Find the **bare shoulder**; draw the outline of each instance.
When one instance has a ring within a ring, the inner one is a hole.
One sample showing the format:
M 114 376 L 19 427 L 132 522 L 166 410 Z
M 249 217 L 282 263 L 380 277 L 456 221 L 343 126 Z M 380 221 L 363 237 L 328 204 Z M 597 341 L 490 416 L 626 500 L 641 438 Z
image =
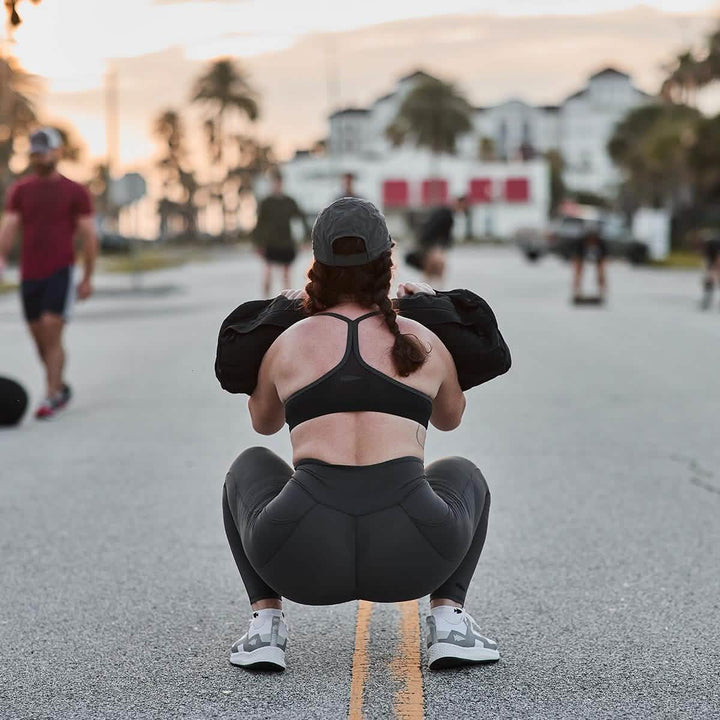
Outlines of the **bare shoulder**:
M 314 316 L 310 316 L 296 322 L 286 329 L 279 337 L 288 340 L 300 340 L 308 337 L 316 333 L 323 321 L 322 319 Z
M 295 348 L 312 347 L 321 333 L 321 320 L 314 317 L 307 317 L 293 324 L 281 333 L 271 346 L 268 352 L 272 351 L 276 352 L 291 348 Z
M 438 336 L 428 328 L 420 323 L 414 320 L 398 316 L 398 326 L 403 334 L 410 334 L 414 335 L 424 343 L 431 346 L 431 351 L 437 348 L 440 354 L 448 354 L 448 351 Z

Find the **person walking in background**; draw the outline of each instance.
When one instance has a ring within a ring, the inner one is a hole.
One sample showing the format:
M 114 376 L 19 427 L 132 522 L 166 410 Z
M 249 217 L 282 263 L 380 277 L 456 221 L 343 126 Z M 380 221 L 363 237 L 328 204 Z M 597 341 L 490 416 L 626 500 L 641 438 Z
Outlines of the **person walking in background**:
M 336 199 L 340 199 L 344 197 L 361 197 L 356 192 L 354 187 L 355 175 L 351 172 L 345 172 L 342 176 L 342 188 L 341 192 Z
M 705 271 L 703 279 L 703 296 L 701 302 L 701 309 L 706 310 L 711 307 L 714 288 L 716 284 L 720 287 L 720 234 L 715 233 L 705 237 L 703 245 L 703 252 L 705 260 Z
M 591 299 L 601 303 L 605 301 L 607 288 L 605 267 L 607 252 L 606 244 L 601 236 L 599 226 L 591 225 L 582 236 L 575 241 L 573 249 L 573 279 L 572 290 L 574 303 L 580 303 L 586 300 L 582 293 L 582 282 L 585 260 L 595 263 L 598 294 Z
M 283 281 L 285 289 L 290 286 L 290 268 L 296 257 L 296 246 L 292 235 L 291 220 L 298 217 L 303 223 L 305 237 L 309 236 L 310 229 L 305 216 L 294 199 L 284 193 L 282 174 L 275 170 L 272 175 L 272 193 L 262 200 L 258 208 L 257 221 L 253 235 L 254 242 L 258 252 L 265 260 L 263 291 L 266 297 L 270 297 L 272 282 L 272 265 L 279 265 L 283 271 Z
M 467 209 L 467 202 L 465 196 L 458 196 L 450 206 L 441 206 L 434 209 L 420 226 L 418 241 L 422 268 L 425 281 L 435 287 L 442 287 L 445 276 L 447 251 L 453 244 L 452 232 L 454 224 L 454 214 L 460 212 L 465 213 Z
M 80 300 L 88 299 L 93 293 L 92 279 L 98 248 L 91 197 L 85 188 L 60 174 L 57 169 L 62 143 L 59 133 L 50 127 L 32 133 L 30 153 L 32 173 L 9 188 L 4 216 L 0 225 L 0 268 L 19 231 L 21 236 L 21 295 L 24 314 L 46 373 L 46 397 L 37 409 L 34 417 L 42 419 L 51 417 L 68 404 L 71 396 L 70 386 L 64 381 L 65 355 L 62 338 L 75 292 Z M 74 239 L 77 232 L 82 241 L 84 273 L 76 291 L 73 280 L 75 260 Z

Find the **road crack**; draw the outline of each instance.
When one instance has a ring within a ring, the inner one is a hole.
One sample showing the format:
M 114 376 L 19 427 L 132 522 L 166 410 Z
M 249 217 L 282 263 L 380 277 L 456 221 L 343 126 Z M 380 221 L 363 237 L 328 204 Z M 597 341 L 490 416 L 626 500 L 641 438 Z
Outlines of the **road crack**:
M 712 471 L 705 468 L 694 458 L 677 454 L 669 456 L 671 460 L 686 465 L 691 474 L 689 481 L 694 486 L 713 494 L 720 495 L 720 485 L 710 481 L 715 480 L 716 476 Z

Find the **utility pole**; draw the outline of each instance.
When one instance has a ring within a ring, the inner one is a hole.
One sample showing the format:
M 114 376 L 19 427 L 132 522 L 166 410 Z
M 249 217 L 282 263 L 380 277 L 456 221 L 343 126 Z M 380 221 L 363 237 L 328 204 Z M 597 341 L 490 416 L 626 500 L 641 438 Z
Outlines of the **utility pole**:
M 331 115 L 339 109 L 340 86 L 335 37 L 329 33 L 324 46 L 328 122 Z M 330 123 L 330 130 L 327 147 L 329 164 L 328 168 L 334 184 L 333 194 L 337 193 L 337 185 L 339 181 L 340 171 L 338 165 L 342 163 L 344 139 L 343 117 L 338 117 L 337 122 L 337 147 L 335 152 L 332 146 L 332 123 Z
M 117 170 L 117 166 L 119 158 L 119 141 L 118 98 L 118 91 L 117 70 L 109 63 L 105 78 L 105 110 L 106 132 L 106 155 L 109 175 L 112 178 Z
M 325 67 L 328 117 L 333 113 L 339 109 L 340 95 L 340 90 L 339 67 L 337 59 L 336 44 L 335 38 L 331 35 L 326 38 L 325 49 Z M 339 142 L 338 154 L 342 155 L 343 151 L 344 133 L 341 120 L 338 126 L 339 131 L 338 136 L 338 144 Z
M 115 180 L 118 169 L 119 153 L 118 89 L 117 71 L 109 61 L 106 72 L 104 92 L 105 101 L 106 150 L 108 213 L 103 220 L 103 224 L 109 221 L 110 225 L 115 231 L 119 231 L 120 219 L 120 210 L 113 207 L 113 200 L 112 185 Z

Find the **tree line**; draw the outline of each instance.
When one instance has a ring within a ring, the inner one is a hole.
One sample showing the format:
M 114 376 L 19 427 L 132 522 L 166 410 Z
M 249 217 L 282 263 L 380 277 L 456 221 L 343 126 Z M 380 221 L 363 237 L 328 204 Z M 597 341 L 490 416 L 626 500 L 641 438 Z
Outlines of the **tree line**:
M 608 204 L 616 204 L 629 213 L 643 205 L 666 208 L 674 217 L 686 218 L 685 225 L 709 215 L 720 199 L 720 115 L 707 117 L 697 109 L 698 93 L 720 79 L 720 25 L 704 41 L 700 50 L 683 50 L 666 69 L 666 76 L 655 99 L 632 111 L 617 125 L 606 149 L 624 176 L 615 198 L 603 198 Z M 162 195 L 157 205 L 162 236 L 180 226 L 183 232 L 196 233 L 200 208 L 217 207 L 225 234 L 235 228 L 239 207 L 253 192 L 254 180 L 276 163 L 271 147 L 258 142 L 247 130 L 260 115 L 259 97 L 243 68 L 228 58 L 214 61 L 196 81 L 188 100 L 203 110 L 202 134 L 208 171 L 201 182 L 191 160 L 188 122 L 181 111 L 171 107 L 159 113 L 152 128 L 163 149 L 157 165 L 162 181 Z M 454 85 L 426 75 L 418 80 L 385 132 L 395 146 L 409 142 L 429 149 L 432 156 L 456 152 L 457 140 L 472 128 L 472 107 Z M 33 99 L 37 92 L 37 80 L 20 69 L 11 58 L 0 58 L 0 195 L 13 176 L 10 166 L 16 139 L 38 123 Z M 551 212 L 568 192 L 563 183 L 563 158 L 556 150 L 546 153 L 551 176 Z M 108 197 L 109 177 L 107 165 L 99 162 L 93 169 L 91 187 L 106 215 L 115 212 Z M 476 154 L 481 161 L 498 160 L 491 138 L 481 138 Z M 21 0 L 6 0 L 9 23 L 14 27 L 21 22 L 17 7 Z M 67 153 L 77 157 L 79 150 L 67 129 L 58 128 L 68 141 Z M 536 156 L 534 147 L 520 148 L 522 160 Z
M 666 76 L 655 101 L 632 111 L 618 124 L 608 146 L 610 157 L 623 170 L 624 181 L 619 190 L 620 203 L 630 212 L 640 205 L 665 208 L 673 216 L 675 227 L 674 237 L 677 242 L 687 233 L 705 225 L 720 226 L 720 133 L 720 115 L 706 116 L 697 107 L 698 93 L 720 80 L 720 25 L 703 40 L 700 49 L 682 51 L 666 69 Z
M 161 144 L 161 154 L 155 165 L 161 179 L 162 192 L 157 207 L 162 238 L 176 233 L 197 234 L 199 209 L 217 207 L 224 236 L 237 228 L 237 218 L 241 204 L 253 194 L 255 179 L 275 164 L 272 148 L 256 140 L 248 130 L 247 124 L 256 122 L 260 113 L 259 95 L 252 87 L 244 70 L 230 59 L 221 59 L 213 62 L 196 81 L 189 98 L 191 104 L 200 106 L 203 118 L 199 136 L 204 138 L 202 149 L 208 170 L 200 176 L 191 157 L 193 148 L 188 123 L 180 110 L 173 108 L 164 109 L 153 121 L 152 133 Z M 0 202 L 11 183 L 28 170 L 24 144 L 28 134 L 42 123 L 36 107 L 41 88 L 40 80 L 22 69 L 12 56 L 0 57 Z M 117 221 L 119 210 L 112 202 L 110 168 L 106 160 L 92 164 L 88 186 L 95 199 L 98 215 L 113 222 Z M 63 140 L 63 160 L 84 161 L 83 145 L 68 125 L 54 123 Z
M 25 163 L 14 167 L 14 162 L 18 157 L 18 142 L 26 137 L 39 123 L 37 108 L 37 101 L 41 87 L 39 78 L 24 71 L 12 56 L 0 57 L 0 201 L 8 187 L 15 178 L 26 171 Z M 67 124 L 54 124 L 63 141 L 63 159 L 73 162 L 83 160 L 83 148 L 80 140 Z M 93 167 L 93 178 L 100 173 L 99 167 Z
M 187 121 L 179 110 L 171 107 L 162 111 L 154 121 L 153 132 L 162 145 L 162 154 L 156 164 L 162 178 L 162 196 L 158 203 L 161 238 L 168 235 L 172 225 L 180 225 L 183 232 L 191 235 L 197 232 L 199 209 L 217 206 L 222 219 L 223 237 L 237 228 L 237 219 L 242 203 L 254 194 L 255 179 L 276 164 L 272 148 L 260 142 L 247 131 L 247 125 L 256 122 L 260 114 L 259 96 L 251 84 L 245 71 L 238 63 L 226 58 L 214 61 L 196 81 L 190 96 L 190 103 L 201 107 L 203 116 L 202 131 L 207 168 L 206 181 L 201 183 L 191 161 Z

